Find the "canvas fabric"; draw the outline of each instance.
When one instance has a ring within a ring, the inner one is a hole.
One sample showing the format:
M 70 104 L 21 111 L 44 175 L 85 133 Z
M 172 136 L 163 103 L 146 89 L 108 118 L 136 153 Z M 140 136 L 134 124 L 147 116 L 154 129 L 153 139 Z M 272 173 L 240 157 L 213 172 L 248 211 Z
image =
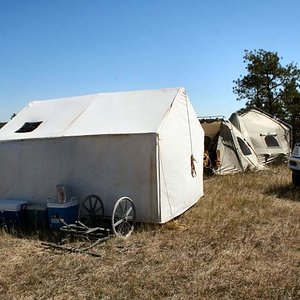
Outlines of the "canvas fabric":
M 291 129 L 284 123 L 277 119 L 275 119 L 259 110 L 255 109 L 250 109 L 244 113 L 240 115 L 234 114 L 230 117 L 230 120 L 234 126 L 240 129 L 243 135 L 247 135 L 252 144 L 259 159 L 260 163 L 265 164 L 272 163 L 279 159 L 283 157 L 288 157 L 290 153 L 290 134 Z M 274 140 L 273 144 L 267 143 L 267 138 Z
M 80 202 L 89 194 L 99 195 L 103 202 L 106 216 L 110 216 L 115 202 L 122 196 L 129 196 L 135 202 L 138 221 L 147 222 L 164 223 L 179 215 L 196 203 L 203 194 L 203 185 L 202 170 L 204 133 L 184 87 L 158 90 L 111 93 L 44 101 L 35 101 L 30 103 L 0 131 L 0 198 L 10 199 L 25 198 L 34 203 L 45 203 L 48 197 L 55 196 L 55 188 L 57 184 L 65 185 L 68 197 L 76 197 Z M 27 122 L 42 122 L 34 131 L 22 133 L 16 132 Z

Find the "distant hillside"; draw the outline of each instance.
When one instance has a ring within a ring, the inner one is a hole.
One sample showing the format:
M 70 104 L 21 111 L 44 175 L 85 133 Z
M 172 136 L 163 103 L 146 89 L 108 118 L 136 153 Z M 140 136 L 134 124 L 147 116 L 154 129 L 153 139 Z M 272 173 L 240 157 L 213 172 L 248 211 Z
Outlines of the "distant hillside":
M 0 122 L 0 128 L 2 128 L 6 123 L 7 122 Z

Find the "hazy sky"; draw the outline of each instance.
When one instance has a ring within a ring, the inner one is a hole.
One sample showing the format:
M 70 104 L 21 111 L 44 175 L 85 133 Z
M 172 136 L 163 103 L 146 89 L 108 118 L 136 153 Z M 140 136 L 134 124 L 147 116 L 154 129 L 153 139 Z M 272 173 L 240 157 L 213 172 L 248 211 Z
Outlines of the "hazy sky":
M 223 115 L 227 117 L 236 110 L 243 107 L 244 103 L 236 101 L 236 96 L 232 93 L 233 81 L 244 73 L 243 54 L 245 49 L 251 50 L 260 48 L 270 51 L 276 51 L 283 58 L 282 63 L 294 62 L 300 64 L 300 0 L 187 0 L 183 1 L 175 0 L 0 0 L 0 121 L 7 121 L 13 113 L 18 112 L 30 101 L 90 94 L 102 92 L 147 89 L 182 86 L 186 88 L 198 116 Z

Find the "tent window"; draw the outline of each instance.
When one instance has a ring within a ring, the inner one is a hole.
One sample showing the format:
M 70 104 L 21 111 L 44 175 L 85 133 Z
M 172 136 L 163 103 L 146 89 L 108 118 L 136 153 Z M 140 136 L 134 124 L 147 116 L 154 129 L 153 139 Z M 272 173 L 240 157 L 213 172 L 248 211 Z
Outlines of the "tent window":
M 25 133 L 34 131 L 42 122 L 42 121 L 38 122 L 25 122 L 21 128 L 16 131 L 16 133 Z
M 220 136 L 223 138 L 223 142 L 225 145 L 232 146 L 233 144 L 232 134 L 230 130 L 227 126 L 223 125 L 225 126 L 222 126 L 220 132 Z
M 273 135 L 268 135 L 266 136 L 265 137 L 265 142 L 268 148 L 269 147 L 280 147 L 279 143 L 275 136 Z
M 244 155 L 251 155 L 252 153 L 250 149 L 243 140 L 239 137 L 237 137 L 238 142 L 241 149 Z

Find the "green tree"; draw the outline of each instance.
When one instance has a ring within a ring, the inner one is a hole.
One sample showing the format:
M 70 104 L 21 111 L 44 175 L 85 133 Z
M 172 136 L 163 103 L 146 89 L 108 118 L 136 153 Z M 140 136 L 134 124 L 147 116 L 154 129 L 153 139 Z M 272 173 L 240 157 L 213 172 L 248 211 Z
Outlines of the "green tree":
M 278 117 L 291 124 L 294 128 L 295 136 L 298 136 L 300 104 L 299 102 L 300 98 L 299 88 L 300 78 L 300 71 L 295 63 L 290 63 L 284 66 L 280 62 L 281 58 L 279 57 L 277 52 L 266 51 L 262 49 L 250 51 L 245 50 L 243 60 L 246 65 L 246 75 L 242 76 L 236 80 L 234 82 L 233 92 L 237 95 L 237 100 L 246 100 L 246 108 L 254 106 L 263 110 L 274 116 Z
M 285 92 L 283 96 L 284 112 L 285 110 L 286 116 L 285 114 L 285 119 L 293 128 L 293 142 L 300 141 L 300 93 L 296 88 L 294 83 L 291 83 L 291 84 L 285 87 Z

